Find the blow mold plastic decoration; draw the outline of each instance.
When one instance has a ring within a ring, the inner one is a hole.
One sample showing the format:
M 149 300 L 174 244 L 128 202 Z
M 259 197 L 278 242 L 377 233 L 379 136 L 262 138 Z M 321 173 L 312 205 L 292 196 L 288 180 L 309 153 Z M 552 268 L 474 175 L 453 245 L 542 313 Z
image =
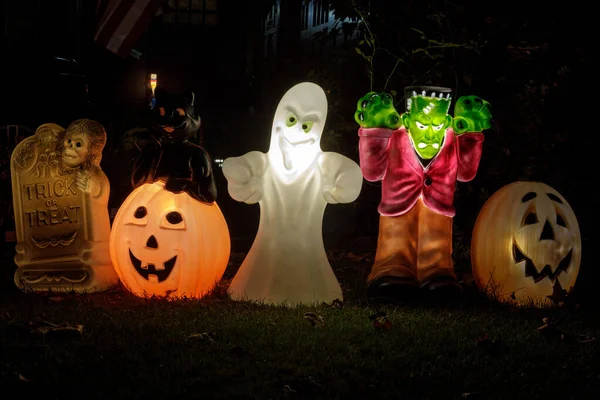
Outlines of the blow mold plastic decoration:
M 149 113 L 147 123 L 150 136 L 134 166 L 131 179 L 134 190 L 120 207 L 114 220 L 110 238 L 110 251 L 115 268 L 123 284 L 132 292 L 141 297 L 151 295 L 175 297 L 201 297 L 208 293 L 225 271 L 230 254 L 230 239 L 228 227 L 219 207 L 215 201 L 217 193 L 209 155 L 203 148 L 190 140 L 200 129 L 201 121 L 194 109 L 194 92 L 179 95 L 171 94 L 161 87 L 156 87 L 156 103 Z
M 176 193 L 185 192 L 197 200 L 207 203 L 215 201 L 217 193 L 210 157 L 204 148 L 192 141 L 199 131 L 201 126 L 201 118 L 196 113 L 194 108 L 195 96 L 194 92 L 178 94 L 169 93 L 165 88 L 158 86 L 155 91 L 156 103 L 149 111 L 146 123 L 150 135 L 147 139 L 140 155 L 136 161 L 131 176 L 131 181 L 133 188 L 160 180 L 165 181 L 165 189 Z
M 199 298 L 207 294 L 221 278 L 227 266 L 230 254 L 230 238 L 227 224 L 216 202 L 210 204 L 198 201 L 185 192 L 176 193 L 166 190 L 164 181 L 141 185 L 131 193 L 119 209 L 114 221 L 110 238 L 111 256 L 119 277 L 126 288 L 137 296 L 144 297 L 154 295 L 158 296 Z
M 518 305 L 549 306 L 553 295 L 568 293 L 573 289 L 578 275 L 581 258 L 581 239 L 578 223 L 573 211 L 563 196 L 553 188 L 541 182 L 515 182 L 501 188 L 489 198 L 478 215 L 472 235 L 471 254 L 473 273 L 479 288 L 493 298 Z
M 109 254 L 110 221 L 107 207 L 110 191 L 109 181 L 100 166 L 106 135 L 104 127 L 96 121 L 85 119 L 73 121 L 66 129 L 58 125 L 50 123 L 41 125 L 34 135 L 20 142 L 13 151 L 11 158 L 12 189 L 17 239 L 15 262 L 18 267 L 14 276 L 15 283 L 20 289 L 38 291 L 71 291 L 86 293 L 105 290 L 118 283 L 118 278 L 113 268 Z
M 341 154 L 321 151 L 320 142 L 327 115 L 327 98 L 322 88 L 314 83 L 304 82 L 294 86 L 286 92 L 280 101 L 274 116 L 269 150 L 266 154 L 258 151 L 252 151 L 240 157 L 227 158 L 221 167 L 228 181 L 228 190 L 233 199 L 250 204 L 259 203 L 261 211 L 258 231 L 254 243 L 231 283 L 229 290 L 232 299 L 286 305 L 320 303 L 343 299 L 341 287 L 328 262 L 322 239 L 322 222 L 326 204 L 349 203 L 356 199 L 362 187 L 362 175 L 358 164 Z

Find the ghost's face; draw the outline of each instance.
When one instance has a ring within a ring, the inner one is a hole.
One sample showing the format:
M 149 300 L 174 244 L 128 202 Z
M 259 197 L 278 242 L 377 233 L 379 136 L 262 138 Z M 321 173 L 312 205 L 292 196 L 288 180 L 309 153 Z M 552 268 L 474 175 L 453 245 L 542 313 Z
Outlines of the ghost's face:
M 77 133 L 67 133 L 64 138 L 63 145 L 64 150 L 62 157 L 63 162 L 67 167 L 76 168 L 85 162 L 88 156 L 90 143 L 86 134 L 75 132 Z
M 327 101 L 324 91 L 318 85 L 308 82 L 303 82 L 291 88 L 282 98 L 276 111 L 273 123 L 270 152 L 273 156 L 272 160 L 278 167 L 290 171 L 306 168 L 316 157 L 321 152 L 320 141 L 327 113 Z

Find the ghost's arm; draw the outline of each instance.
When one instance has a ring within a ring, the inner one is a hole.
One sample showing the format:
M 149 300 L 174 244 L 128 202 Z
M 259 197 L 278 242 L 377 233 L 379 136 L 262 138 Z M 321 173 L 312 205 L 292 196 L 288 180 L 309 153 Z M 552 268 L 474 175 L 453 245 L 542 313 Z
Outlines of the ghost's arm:
M 325 201 L 332 204 L 341 203 L 348 203 L 354 201 L 358 196 L 361 190 L 362 184 L 362 174 L 359 165 L 350 159 L 337 153 L 329 152 L 324 152 L 319 159 L 319 166 L 324 182 L 322 191 Z
M 234 200 L 251 204 L 260 201 L 262 197 L 263 187 L 263 176 L 267 166 L 266 154 L 257 151 L 253 151 L 239 157 L 231 157 L 224 160 L 222 167 L 223 172 L 228 182 L 228 189 L 229 193 Z

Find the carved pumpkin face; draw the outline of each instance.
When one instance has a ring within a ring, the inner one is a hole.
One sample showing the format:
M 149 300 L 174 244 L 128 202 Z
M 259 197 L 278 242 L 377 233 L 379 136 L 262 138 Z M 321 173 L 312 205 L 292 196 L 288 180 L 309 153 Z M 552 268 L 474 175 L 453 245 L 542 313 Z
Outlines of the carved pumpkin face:
M 581 241 L 578 223 L 573 211 L 565 199 L 555 190 L 546 184 L 537 182 L 515 182 L 500 189 L 485 203 L 477 219 L 472 236 L 471 257 L 474 276 L 480 289 L 503 301 L 511 301 L 521 305 L 531 304 L 542 305 L 549 303 L 549 298 L 556 289 L 570 291 L 574 286 L 579 270 L 581 255 Z
M 219 208 L 216 203 L 206 204 L 195 200 L 185 193 L 175 194 L 164 189 L 164 183 L 160 181 L 143 185 L 135 189 L 124 202 L 118 211 L 114 221 L 110 237 L 110 247 L 111 257 L 116 271 L 124 285 L 133 293 L 139 296 L 152 295 L 178 297 L 201 297 L 209 291 L 222 276 L 228 263 L 230 252 L 230 238 L 227 224 Z

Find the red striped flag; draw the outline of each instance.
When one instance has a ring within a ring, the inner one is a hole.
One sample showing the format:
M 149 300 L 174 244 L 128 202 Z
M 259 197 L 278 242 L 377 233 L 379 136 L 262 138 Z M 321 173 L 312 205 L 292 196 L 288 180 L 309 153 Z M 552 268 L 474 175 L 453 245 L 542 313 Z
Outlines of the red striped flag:
M 97 4 L 97 11 L 99 18 L 98 24 L 95 36 L 95 41 L 117 55 L 124 58 L 128 57 L 131 52 L 133 47 L 142 35 L 153 17 L 159 12 L 166 1 L 162 0 L 109 0 L 108 2 L 99 0 Z

